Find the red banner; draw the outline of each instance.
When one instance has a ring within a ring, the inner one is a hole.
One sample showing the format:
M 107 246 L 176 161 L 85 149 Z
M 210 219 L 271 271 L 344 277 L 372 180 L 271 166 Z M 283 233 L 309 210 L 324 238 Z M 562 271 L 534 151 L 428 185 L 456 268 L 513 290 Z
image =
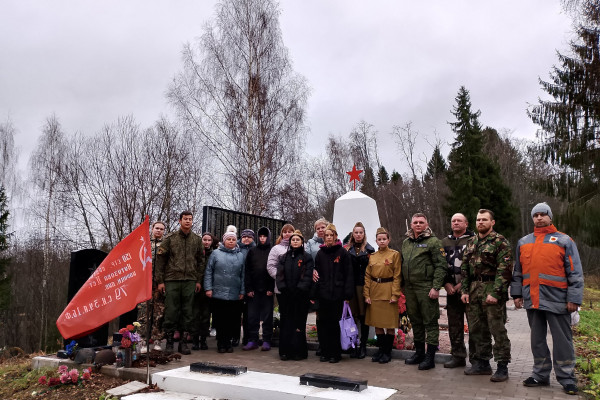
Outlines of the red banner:
M 117 244 L 77 293 L 59 317 L 57 321 L 58 330 L 65 339 L 82 337 L 90 333 L 105 323 L 132 309 L 139 303 L 150 299 L 152 292 L 152 257 L 149 230 L 149 220 L 147 215 L 145 221 L 129 235 Z

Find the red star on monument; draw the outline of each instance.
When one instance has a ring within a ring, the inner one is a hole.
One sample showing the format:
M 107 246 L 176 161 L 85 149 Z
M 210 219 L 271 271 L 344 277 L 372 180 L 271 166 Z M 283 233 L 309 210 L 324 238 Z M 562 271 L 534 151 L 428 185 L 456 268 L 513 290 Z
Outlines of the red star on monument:
M 356 165 L 353 165 L 353 167 L 352 171 L 347 171 L 346 173 L 350 175 L 350 182 L 353 183 L 353 189 L 355 192 L 356 188 L 356 181 L 360 181 L 360 179 L 359 174 L 363 172 L 363 170 L 358 170 L 356 169 Z

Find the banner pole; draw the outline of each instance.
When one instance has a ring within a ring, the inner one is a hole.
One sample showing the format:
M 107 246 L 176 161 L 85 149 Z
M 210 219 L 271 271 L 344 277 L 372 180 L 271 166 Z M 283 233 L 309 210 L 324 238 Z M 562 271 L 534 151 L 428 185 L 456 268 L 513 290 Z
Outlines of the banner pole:
M 151 266 L 152 270 L 152 289 L 151 298 L 147 301 L 146 306 L 147 306 L 146 315 L 147 326 L 146 341 L 147 350 L 146 353 L 147 373 L 147 377 L 146 381 L 147 385 L 150 385 L 150 373 L 149 368 L 150 356 L 150 343 L 152 328 L 154 317 L 153 307 L 154 301 L 154 265 L 156 254 L 156 243 L 152 250 L 152 262 Z

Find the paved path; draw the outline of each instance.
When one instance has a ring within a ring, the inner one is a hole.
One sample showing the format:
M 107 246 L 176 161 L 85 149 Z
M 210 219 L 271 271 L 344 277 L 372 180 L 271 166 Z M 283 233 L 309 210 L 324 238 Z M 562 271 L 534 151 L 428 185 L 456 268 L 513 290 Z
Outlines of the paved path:
M 246 365 L 250 370 L 298 376 L 308 372 L 327 374 L 359 379 L 367 379 L 370 385 L 397 389 L 398 391 L 391 399 L 474 399 L 572 399 L 578 397 L 566 395 L 552 373 L 551 386 L 539 388 L 527 388 L 522 385 L 522 381 L 530 375 L 532 363 L 529 340 L 529 329 L 525 310 L 508 310 L 508 331 L 512 346 L 512 361 L 509 365 L 509 381 L 500 383 L 489 382 L 489 376 L 465 376 L 462 369 L 445 369 L 442 364 L 437 364 L 436 368 L 428 371 L 418 371 L 417 367 L 405 365 L 403 360 L 399 359 L 398 354 L 389 364 L 383 365 L 371 362 L 369 358 L 361 360 L 347 358 L 347 355 L 339 364 L 321 363 L 313 352 L 309 352 L 309 359 L 301 361 L 280 361 L 276 347 L 270 352 L 253 351 L 245 352 L 239 347 L 231 354 L 217 354 L 214 338 L 210 338 L 208 342 L 210 350 L 204 351 L 195 351 L 189 356 L 184 356 L 182 360 L 153 368 L 152 371 L 177 368 L 196 361 L 210 361 L 226 364 Z M 494 370 L 496 366 L 492 363 Z

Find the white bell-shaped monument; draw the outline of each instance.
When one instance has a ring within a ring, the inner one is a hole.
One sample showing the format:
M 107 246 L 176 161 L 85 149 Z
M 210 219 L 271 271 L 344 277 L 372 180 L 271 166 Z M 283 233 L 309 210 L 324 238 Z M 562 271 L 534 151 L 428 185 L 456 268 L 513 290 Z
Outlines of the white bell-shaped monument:
M 377 230 L 380 226 L 380 222 L 377 207 L 375 200 L 364 194 L 358 191 L 350 191 L 337 199 L 334 206 L 333 223 L 336 227 L 339 239 L 343 240 L 346 235 L 351 232 L 356 222 L 362 222 L 365 228 L 368 243 L 376 249 L 378 248 L 375 235 Z

